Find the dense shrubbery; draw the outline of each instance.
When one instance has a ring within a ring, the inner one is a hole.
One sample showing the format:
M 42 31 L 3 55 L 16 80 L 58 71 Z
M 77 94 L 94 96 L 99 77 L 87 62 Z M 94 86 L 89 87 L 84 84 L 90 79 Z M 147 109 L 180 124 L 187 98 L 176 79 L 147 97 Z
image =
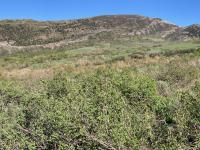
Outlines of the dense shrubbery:
M 195 67 L 192 66 L 187 64 L 187 61 L 186 61 L 183 63 L 175 61 L 171 61 L 166 67 L 163 67 L 159 74 L 156 75 L 158 76 L 157 79 L 159 80 L 168 82 L 172 85 L 186 86 L 189 83 L 193 80 L 198 79 L 200 76 L 199 72 L 199 68 Z
M 166 98 L 159 95 L 157 91 L 156 81 L 146 76 L 134 74 L 131 70 L 122 72 L 116 71 L 100 70 L 94 73 L 79 75 L 70 78 L 62 74 L 57 75 L 53 79 L 42 82 L 42 87 L 36 91 L 30 92 L 19 87 L 13 87 L 14 83 L 1 82 L 0 85 L 0 128 L 0 149 L 143 149 L 147 148 L 158 149 L 187 149 L 192 148 L 196 149 L 200 148 L 200 117 L 199 113 L 200 103 L 200 85 L 198 81 L 190 91 L 178 93 L 172 98 Z

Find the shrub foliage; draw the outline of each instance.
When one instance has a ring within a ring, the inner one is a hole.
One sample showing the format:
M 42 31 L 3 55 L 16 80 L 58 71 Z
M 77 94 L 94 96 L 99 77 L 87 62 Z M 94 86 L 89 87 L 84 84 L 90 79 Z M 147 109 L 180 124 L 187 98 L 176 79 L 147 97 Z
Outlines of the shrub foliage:
M 114 149 L 178 149 L 189 149 L 191 148 L 196 149 L 200 148 L 200 116 L 199 112 L 200 104 L 200 85 L 197 81 L 192 89 L 187 91 L 177 93 L 173 98 L 165 97 L 160 96 L 157 91 L 157 82 L 148 76 L 134 74 L 130 71 L 99 70 L 94 73 L 91 73 L 69 77 L 63 74 L 56 75 L 54 78 L 44 81 L 37 91 L 29 91 L 20 87 L 13 87 L 14 83 L 10 83 L 2 81 L 0 83 L 0 141 L 0 149 Z

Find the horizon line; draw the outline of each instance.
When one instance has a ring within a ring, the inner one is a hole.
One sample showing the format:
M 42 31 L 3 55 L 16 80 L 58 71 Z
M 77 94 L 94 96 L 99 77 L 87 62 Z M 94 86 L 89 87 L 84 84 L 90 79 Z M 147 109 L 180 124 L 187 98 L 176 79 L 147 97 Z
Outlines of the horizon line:
M 64 19 L 44 19 L 28 18 L 3 18 L 1 19 L 0 17 L 0 21 L 28 21 L 43 22 L 63 22 L 70 21 L 81 20 L 94 18 L 98 17 L 109 16 L 138 16 L 147 18 L 156 19 L 161 19 L 161 21 L 165 21 L 166 23 L 173 24 L 180 27 L 186 27 L 191 25 L 177 25 L 177 24 L 172 22 L 169 20 L 164 19 L 157 17 L 159 18 L 147 16 L 136 14 L 101 14 L 103 15 L 89 16 L 84 17 L 80 17 L 74 18 L 76 17 L 69 19 L 71 18 L 66 19 L 68 18 Z M 197 23 L 195 23 L 190 24 L 193 25 Z

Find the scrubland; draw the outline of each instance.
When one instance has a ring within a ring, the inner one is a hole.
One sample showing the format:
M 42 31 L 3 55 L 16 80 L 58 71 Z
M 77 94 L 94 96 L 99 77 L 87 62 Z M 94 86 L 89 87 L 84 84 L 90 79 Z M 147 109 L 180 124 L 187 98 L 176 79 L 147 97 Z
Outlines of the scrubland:
M 0 57 L 0 149 L 110 149 L 115 150 L 154 149 L 177 150 L 200 149 L 200 41 L 188 42 L 173 42 L 151 41 L 147 40 L 143 41 L 136 40 L 132 41 L 126 41 L 100 42 L 72 48 L 63 48 L 59 50 L 44 50 L 36 52 L 21 52 Z

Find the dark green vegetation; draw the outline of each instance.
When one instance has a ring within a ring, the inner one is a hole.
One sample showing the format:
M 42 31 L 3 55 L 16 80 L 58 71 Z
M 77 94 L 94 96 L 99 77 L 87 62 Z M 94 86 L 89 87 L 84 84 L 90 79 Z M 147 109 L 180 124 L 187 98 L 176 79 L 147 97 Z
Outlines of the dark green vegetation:
M 114 41 L 109 43 L 103 42 L 96 43 L 92 42 L 84 46 L 79 46 L 72 48 L 64 48 L 58 51 L 54 50 L 46 50 L 33 53 L 30 52 L 13 54 L 0 57 L 0 149 L 110 149 L 114 150 L 123 149 L 163 149 L 167 150 L 192 149 L 200 149 L 200 49 L 200 45 L 199 41 L 189 42 L 162 42 L 150 38 L 143 39 L 137 39 L 121 41 Z

